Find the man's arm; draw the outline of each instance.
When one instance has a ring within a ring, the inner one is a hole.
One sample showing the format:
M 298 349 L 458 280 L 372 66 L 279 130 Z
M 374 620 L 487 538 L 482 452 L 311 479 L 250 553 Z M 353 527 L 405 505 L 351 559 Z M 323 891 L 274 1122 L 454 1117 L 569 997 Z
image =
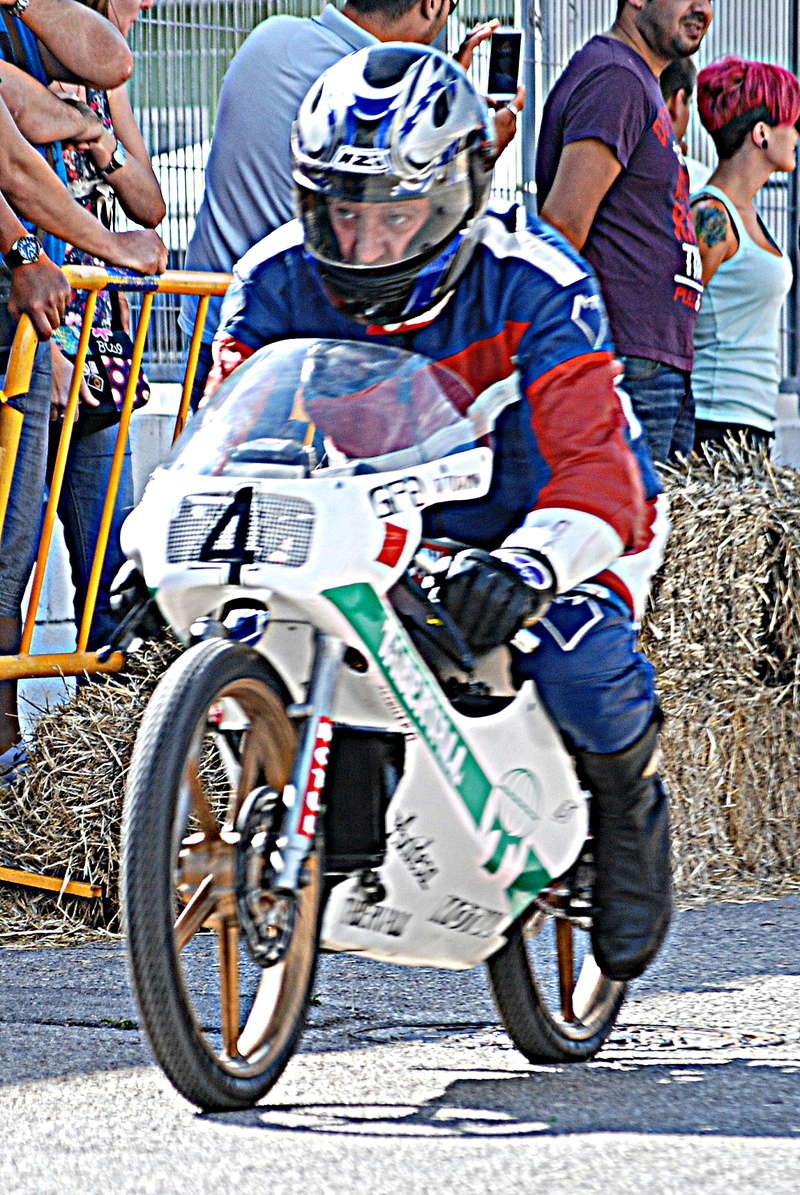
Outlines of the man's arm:
M 115 233 L 108 230 L 74 200 L 67 189 L 41 156 L 19 133 L 4 104 L 0 103 L 0 187 L 10 203 L 27 219 L 71 244 L 83 249 L 104 261 L 148 273 L 159 273 L 165 268 L 167 251 L 157 234 L 149 230 Z
M 552 186 L 540 211 L 541 218 L 555 227 L 581 252 L 586 241 L 599 206 L 610 188 L 622 171 L 622 165 L 608 145 L 599 140 L 592 138 L 571 142 L 564 147 Z
M 102 125 L 99 119 L 85 104 L 65 103 L 34 77 L 10 63 L 3 61 L 0 94 L 19 130 L 27 140 L 35 144 L 45 144 L 55 140 L 74 142 L 94 141 L 102 135 Z
M 122 34 L 103 16 L 75 0 L 30 0 L 29 6 L 21 18 L 42 43 L 45 67 L 53 78 L 75 78 L 93 87 L 104 90 L 119 86 L 131 77 L 133 66 L 132 54 Z M 0 0 L 0 6 L 10 7 L 16 0 Z
M 35 330 L 40 339 L 48 339 L 61 322 L 70 293 L 70 288 L 63 273 L 43 253 L 38 261 L 17 266 L 11 270 L 12 285 L 9 301 L 9 310 L 13 318 L 18 319 L 24 313 L 31 318 Z M 27 235 L 27 231 L 11 209 L 2 194 L 0 194 L 0 252 L 5 254 L 18 239 Z

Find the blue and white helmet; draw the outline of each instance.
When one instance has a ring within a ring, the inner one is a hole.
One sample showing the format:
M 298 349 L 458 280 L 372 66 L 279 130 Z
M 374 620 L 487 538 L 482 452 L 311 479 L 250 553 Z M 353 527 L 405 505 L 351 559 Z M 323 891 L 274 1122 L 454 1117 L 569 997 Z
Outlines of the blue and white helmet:
M 453 290 L 473 251 L 474 225 L 486 207 L 496 149 L 487 109 L 460 66 L 431 47 L 386 42 L 346 57 L 323 73 L 305 97 L 292 130 L 293 171 L 307 252 L 316 262 L 323 285 L 335 306 L 360 322 L 382 324 L 402 322 L 432 309 Z

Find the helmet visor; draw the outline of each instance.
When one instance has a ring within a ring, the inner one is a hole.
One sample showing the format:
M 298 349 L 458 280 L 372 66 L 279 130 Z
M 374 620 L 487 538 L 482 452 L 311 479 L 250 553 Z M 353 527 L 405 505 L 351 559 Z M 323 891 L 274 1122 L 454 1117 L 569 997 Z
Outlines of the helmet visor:
M 471 188 L 468 179 L 430 188 L 421 196 L 397 196 L 395 187 L 387 186 L 388 179 L 361 179 L 357 188 L 342 188 L 342 194 L 323 193 L 299 187 L 301 215 L 304 223 L 306 247 L 318 260 L 327 264 L 369 269 L 394 266 L 429 255 L 455 235 L 461 229 L 472 206 Z

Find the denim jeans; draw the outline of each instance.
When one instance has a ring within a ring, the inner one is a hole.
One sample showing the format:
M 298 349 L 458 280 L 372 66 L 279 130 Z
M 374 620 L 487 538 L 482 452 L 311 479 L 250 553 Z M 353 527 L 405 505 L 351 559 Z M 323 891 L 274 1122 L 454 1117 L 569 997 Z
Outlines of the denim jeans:
M 640 738 L 653 719 L 657 704 L 654 668 L 636 648 L 636 631 L 627 606 L 611 591 L 605 597 L 578 589 L 557 597 L 533 630 L 540 645 L 529 654 L 513 653 L 514 674 L 518 679 L 533 678 L 547 712 L 575 749 L 608 755 L 626 749 Z
M 50 413 L 51 377 L 49 344 L 42 344 L 37 351 L 30 391 L 14 401 L 25 414 L 0 553 L 0 615 L 18 617 L 37 549 L 48 477 L 48 451 L 51 432 Z M 81 618 L 117 431 L 115 426 L 72 440 L 59 506 L 59 516 L 63 524 L 75 589 L 76 621 Z M 132 477 L 129 445 L 127 449 L 88 646 L 91 650 L 106 643 L 116 623 L 109 604 L 109 584 L 123 560 L 118 536 L 122 521 L 132 507 Z M 3 293 L 0 277 L 0 365 L 4 370 L 15 327 L 7 312 L 8 286 Z
M 118 424 L 72 438 L 58 509 L 68 551 L 75 594 L 75 618 L 78 625 L 82 616 L 116 441 Z M 109 536 L 87 648 L 93 650 L 107 643 L 118 621 L 110 606 L 111 583 L 124 560 L 120 545 L 120 527 L 133 505 L 133 489 L 130 446 L 128 442 L 125 452 L 117 497 L 113 510 Z M 56 424 L 51 438 L 50 475 L 61 426 Z
M 213 365 L 212 346 L 211 342 L 202 342 L 200 348 L 194 382 L 190 398 L 190 411 L 196 412 L 203 395 L 210 371 Z M 188 342 L 184 356 L 184 370 L 188 359 Z
M 622 386 L 631 399 L 633 410 L 642 426 L 653 460 L 661 464 L 674 459 L 677 454 L 686 455 L 692 451 L 694 435 L 694 402 L 691 390 L 690 374 L 658 361 L 634 356 L 622 356 L 624 371 Z
M 14 397 L 14 405 L 23 412 L 24 416 L 0 551 L 0 615 L 18 617 L 25 589 L 35 556 L 46 470 L 51 384 L 51 362 L 49 345 L 42 344 L 37 348 L 29 393 Z M 9 351 L 17 328 L 8 311 L 10 277 L 0 274 L 0 370 L 5 372 Z

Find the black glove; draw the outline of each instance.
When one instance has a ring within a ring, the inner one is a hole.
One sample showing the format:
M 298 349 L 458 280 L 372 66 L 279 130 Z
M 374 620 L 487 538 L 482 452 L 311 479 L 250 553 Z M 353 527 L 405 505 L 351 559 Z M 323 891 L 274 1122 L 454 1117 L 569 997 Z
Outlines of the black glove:
M 470 549 L 456 555 L 439 587 L 439 600 L 460 627 L 474 654 L 479 655 L 510 641 L 523 625 L 528 625 L 541 617 L 555 594 L 556 585 L 554 572 L 546 558 L 536 553 L 512 549 L 500 549 L 493 554 L 480 549 Z

